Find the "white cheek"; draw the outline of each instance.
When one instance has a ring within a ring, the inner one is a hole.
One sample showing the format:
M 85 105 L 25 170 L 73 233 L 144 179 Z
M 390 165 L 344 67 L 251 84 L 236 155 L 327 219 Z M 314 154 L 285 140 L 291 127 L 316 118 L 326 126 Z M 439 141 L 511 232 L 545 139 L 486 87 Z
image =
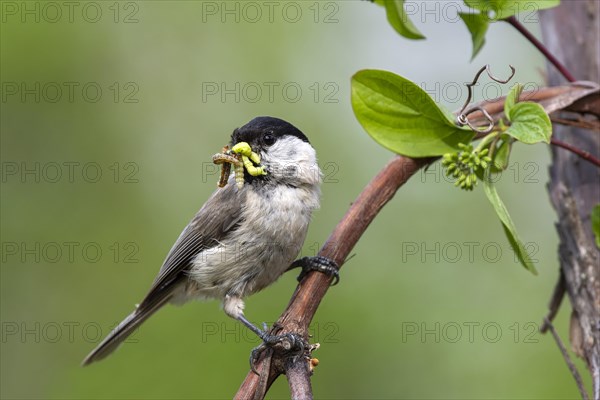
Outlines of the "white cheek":
M 292 136 L 290 137 L 280 138 L 277 142 L 264 153 L 262 158 L 270 173 L 276 178 L 312 185 L 320 185 L 322 178 L 322 173 L 317 163 L 316 152 L 310 144 Z

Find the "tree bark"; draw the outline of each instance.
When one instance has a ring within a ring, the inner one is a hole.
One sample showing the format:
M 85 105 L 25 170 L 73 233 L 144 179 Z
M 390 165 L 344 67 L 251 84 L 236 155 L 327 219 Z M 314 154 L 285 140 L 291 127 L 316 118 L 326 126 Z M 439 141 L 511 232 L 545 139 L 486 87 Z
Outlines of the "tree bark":
M 600 399 L 600 252 L 596 245 L 591 226 L 590 214 L 593 207 L 600 202 L 600 169 L 563 149 L 553 146 L 549 188 L 551 201 L 558 214 L 556 226 L 559 236 L 560 279 L 562 279 L 572 307 L 570 334 L 571 345 L 575 354 L 584 359 L 592 376 L 593 386 L 593 398 Z M 540 12 L 543 37 L 547 47 L 567 68 L 579 80 L 588 80 L 597 82 L 600 75 L 600 58 L 598 40 L 600 36 L 599 3 L 595 0 L 579 0 L 575 1 L 563 1 L 559 7 Z M 600 136 L 597 132 L 571 127 L 554 125 L 553 137 L 588 152 L 596 157 L 600 156 Z M 550 86 L 561 84 L 565 79 L 549 64 L 548 77 Z

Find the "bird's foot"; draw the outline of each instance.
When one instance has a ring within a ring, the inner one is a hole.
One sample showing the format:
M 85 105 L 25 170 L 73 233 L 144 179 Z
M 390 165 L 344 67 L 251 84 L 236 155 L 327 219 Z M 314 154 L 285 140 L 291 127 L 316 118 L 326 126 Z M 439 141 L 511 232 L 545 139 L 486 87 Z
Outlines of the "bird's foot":
M 253 372 L 260 376 L 258 371 L 256 370 L 255 365 L 264 351 L 269 350 L 273 351 L 276 350 L 291 354 L 303 354 L 307 344 L 304 339 L 300 335 L 293 333 L 287 333 L 279 335 L 274 335 L 267 333 L 266 330 L 259 335 L 264 342 L 252 350 L 250 358 L 250 366 Z
M 328 258 L 320 256 L 315 256 L 313 257 L 304 257 L 294 261 L 288 269 L 289 270 L 300 267 L 302 271 L 297 278 L 299 282 L 303 280 L 306 275 L 311 271 L 319 271 L 333 277 L 332 286 L 337 284 L 339 281 L 339 267 L 336 262 Z

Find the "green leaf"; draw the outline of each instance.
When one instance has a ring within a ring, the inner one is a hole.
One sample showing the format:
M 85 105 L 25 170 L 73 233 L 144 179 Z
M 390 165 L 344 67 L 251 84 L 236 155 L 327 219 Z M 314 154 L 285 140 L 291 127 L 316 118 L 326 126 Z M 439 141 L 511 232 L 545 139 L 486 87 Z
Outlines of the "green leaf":
M 517 82 L 511 89 L 506 98 L 504 105 L 504 113 L 507 119 L 511 120 L 510 111 L 519 100 L 519 98 L 523 90 L 523 85 Z
M 552 125 L 549 117 L 541 105 L 531 102 L 521 102 L 516 104 L 509 110 L 510 118 L 512 123 L 506 133 L 523 143 L 530 144 L 541 142 L 550 143 L 550 139 L 552 134 Z
M 591 218 L 592 230 L 595 236 L 596 241 L 596 245 L 599 249 L 600 247 L 600 204 L 597 204 L 592 210 L 591 214 Z
M 487 174 L 483 180 L 484 191 L 487 197 L 494 209 L 501 222 L 509 242 L 517 257 L 523 266 L 535 275 L 537 275 L 537 272 L 529 255 L 523 244 L 519 238 L 512 220 L 504 204 L 500 198 L 495 187 L 490 179 L 489 173 Z
M 497 147 L 492 157 L 492 172 L 500 172 L 504 170 L 508 167 L 509 155 L 510 155 L 511 147 L 510 138 L 506 135 L 502 135 L 501 143 Z
M 489 24 L 488 19 L 486 15 L 482 13 L 460 13 L 459 11 L 459 15 L 467 27 L 471 35 L 472 39 L 473 47 L 471 60 L 473 60 L 481 49 L 485 43 L 485 37 Z
M 471 8 L 479 10 L 486 14 L 492 20 L 497 20 L 504 19 L 522 12 L 526 12 L 530 13 L 549 8 L 555 7 L 560 4 L 560 0 L 465 0 L 465 4 Z M 489 15 L 491 11 L 495 15 Z
M 357 119 L 370 136 L 379 144 L 397 153 L 411 157 L 439 156 L 446 153 L 458 151 L 458 143 L 469 143 L 475 134 L 470 129 L 460 128 L 455 125 L 453 116 L 438 107 L 428 94 L 411 81 L 387 71 L 375 70 L 361 70 L 354 75 L 351 82 L 352 106 Z
M 376 3 L 385 7 L 386 11 L 387 19 L 390 24 L 400 35 L 409 39 L 425 39 L 425 38 L 408 17 L 405 11 L 404 4 L 405 0 L 375 0 Z

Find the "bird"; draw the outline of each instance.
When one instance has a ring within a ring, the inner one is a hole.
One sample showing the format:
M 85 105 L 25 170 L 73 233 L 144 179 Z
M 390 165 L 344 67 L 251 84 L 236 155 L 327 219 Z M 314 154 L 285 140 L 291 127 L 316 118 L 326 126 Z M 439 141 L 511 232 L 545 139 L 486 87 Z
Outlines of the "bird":
M 279 118 L 263 116 L 255 118 L 232 132 L 229 147 L 234 151 L 229 154 L 243 153 L 237 157 L 248 156 L 244 160 L 248 168 L 244 168 L 243 182 L 230 173 L 224 186 L 217 188 L 184 229 L 168 253 L 147 294 L 131 313 L 106 336 L 83 360 L 82 365 L 88 365 L 109 355 L 146 320 L 166 304 L 180 305 L 192 300 L 221 299 L 224 313 L 239 321 L 262 339 L 264 344 L 275 343 L 279 337 L 260 329 L 249 321 L 244 314 L 245 298 L 271 285 L 286 271 L 301 267 L 300 281 L 310 270 L 317 270 L 338 279 L 336 262 L 323 257 L 305 257 L 294 261 L 299 254 L 305 239 L 312 214 L 320 205 L 322 174 L 317 162 L 316 152 L 306 136 L 298 128 Z

